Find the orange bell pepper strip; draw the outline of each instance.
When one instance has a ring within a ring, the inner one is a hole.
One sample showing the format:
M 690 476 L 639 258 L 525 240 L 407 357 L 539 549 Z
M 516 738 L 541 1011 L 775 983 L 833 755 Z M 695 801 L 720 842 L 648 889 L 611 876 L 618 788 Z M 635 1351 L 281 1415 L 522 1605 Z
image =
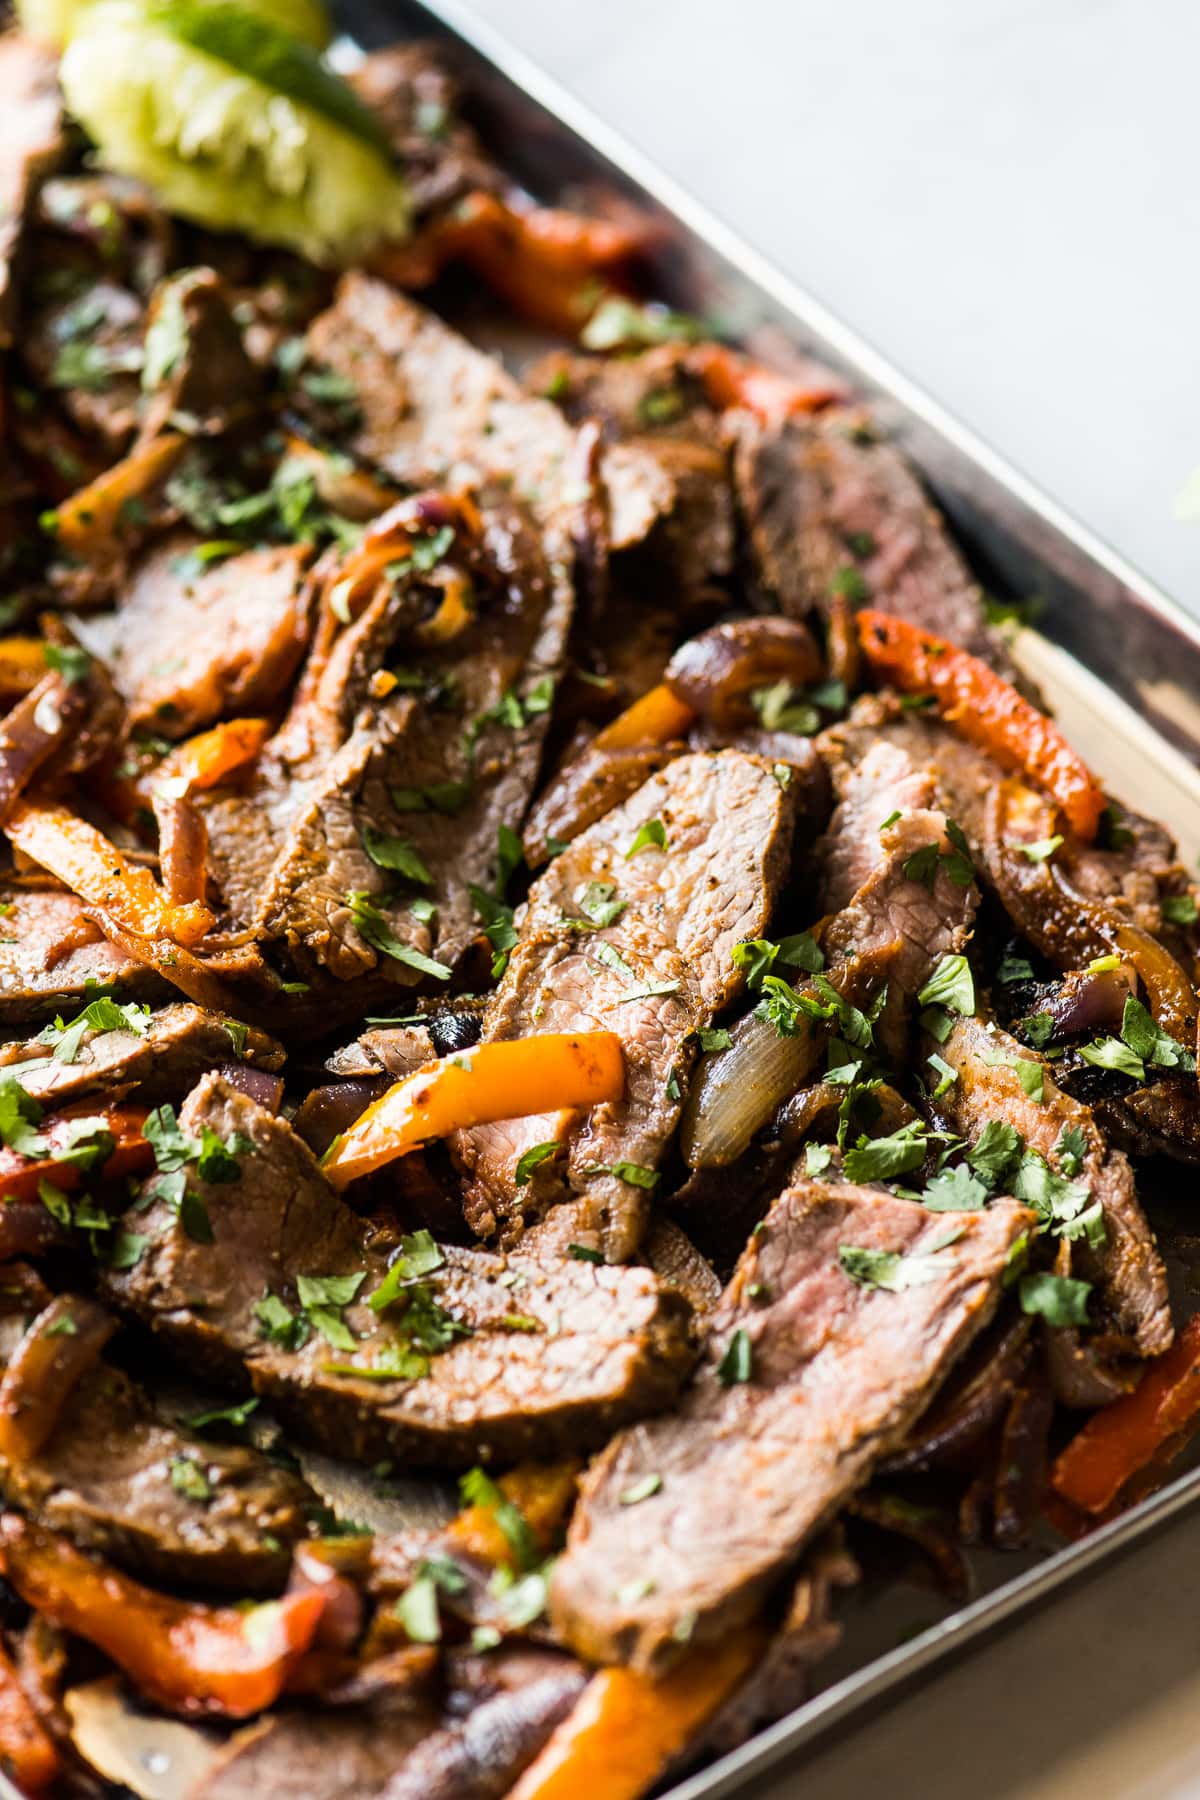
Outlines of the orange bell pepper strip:
M 579 1463 L 575 1459 L 549 1464 L 523 1463 L 498 1478 L 497 1485 L 506 1499 L 516 1506 L 544 1554 L 549 1554 L 574 1501 L 578 1488 Z M 483 1505 L 466 1506 L 448 1525 L 441 1537 L 446 1546 L 492 1567 L 512 1566 L 513 1551 L 491 1508 Z
M 211 928 L 215 918 L 206 906 L 194 903 L 174 907 L 147 869 L 128 863 L 119 850 L 95 827 L 60 804 L 17 801 L 3 827 L 14 846 L 55 876 L 90 905 L 101 909 L 129 931 L 151 938 L 166 938 L 182 946 L 192 946 Z
M 96 1119 L 113 1136 L 114 1149 L 98 1170 L 89 1171 L 88 1177 L 103 1180 L 121 1179 L 147 1171 L 154 1163 L 153 1150 L 142 1134 L 147 1108 L 134 1106 L 98 1106 L 92 1110 L 85 1104 L 42 1121 L 36 1129 L 46 1141 L 46 1152 L 39 1158 L 27 1158 L 8 1145 L 0 1150 L 0 1201 L 36 1200 L 42 1181 L 68 1193 L 76 1191 L 84 1184 L 85 1174 L 76 1161 L 64 1160 L 62 1154 L 69 1146 L 72 1127 L 80 1118 Z M 20 1080 L 20 1063 L 1 1071 Z
M 710 403 L 719 411 L 735 408 L 747 410 L 768 426 L 795 415 L 815 412 L 832 402 L 845 398 L 847 390 L 828 372 L 822 371 L 820 380 L 806 381 L 771 368 L 721 344 L 707 343 L 696 346 L 689 358 L 703 382 Z
M 618 1100 L 624 1091 L 624 1061 L 620 1037 L 609 1031 L 575 1034 L 549 1034 L 482 1044 L 472 1050 L 433 1061 L 390 1087 L 326 1152 L 322 1165 L 330 1181 L 338 1189 L 431 1141 L 470 1126 Z
M 1129 1480 L 1151 1462 L 1164 1444 L 1192 1424 L 1200 1410 L 1200 1319 L 1197 1315 L 1181 1330 L 1172 1348 L 1149 1364 L 1137 1388 L 1092 1415 L 1055 1461 L 1050 1482 L 1053 1492 L 1083 1513 L 1101 1514 L 1114 1502 Z
M 51 1787 L 60 1773 L 59 1759 L 52 1741 L 41 1724 L 21 1684 L 16 1670 L 6 1651 L 0 1645 L 0 1767 L 25 1795 L 35 1795 Z
M 409 244 L 386 249 L 373 263 L 379 273 L 403 287 L 425 287 L 450 263 L 459 261 L 471 268 L 522 316 L 548 329 L 572 336 L 580 330 L 600 295 L 601 285 L 618 284 L 634 258 L 647 247 L 647 228 L 545 207 L 516 208 L 491 193 L 475 192 L 443 214 Z
M 765 1629 L 754 1624 L 728 1634 L 718 1645 L 692 1652 L 666 1675 L 656 1678 L 625 1668 L 608 1668 L 594 1675 L 573 1709 L 509 1793 L 510 1800 L 619 1800 L 637 1800 L 661 1778 L 671 1763 L 742 1682 L 762 1656 L 768 1638 Z
M 171 1710 L 241 1718 L 260 1712 L 278 1700 L 293 1667 L 312 1642 L 325 1607 L 321 1593 L 310 1590 L 245 1608 L 208 1606 L 163 1595 L 76 1549 L 67 1539 L 8 1513 L 0 1523 L 0 1550 L 8 1580 L 24 1600 L 53 1623 L 101 1648 L 149 1699 Z
M 697 717 L 693 708 L 678 698 L 666 683 L 659 683 L 642 695 L 598 733 L 592 741 L 592 747 L 601 750 L 621 750 L 669 742 L 686 734 Z
M 172 793 L 182 797 L 193 792 L 212 788 L 240 771 L 257 759 L 271 732 L 270 722 L 258 716 L 225 721 L 176 745 L 151 772 L 150 785 L 153 789 L 170 782 Z
M 32 637 L 15 636 L 0 639 L 0 694 L 7 696 L 19 696 L 31 692 L 46 675 L 45 640 Z
M 54 513 L 54 531 L 59 544 L 74 554 L 82 556 L 116 546 L 124 510 L 130 502 L 141 498 L 169 474 L 187 447 L 188 439 L 180 433 L 167 433 L 134 450 L 82 489 L 59 504 Z
M 1005 767 L 1023 771 L 1054 798 L 1079 838 L 1094 840 L 1108 802 L 1102 788 L 1056 726 L 983 661 L 904 620 L 869 608 L 857 614 L 859 639 L 865 661 L 876 678 L 907 693 L 932 696 L 940 715 L 960 734 L 992 754 Z

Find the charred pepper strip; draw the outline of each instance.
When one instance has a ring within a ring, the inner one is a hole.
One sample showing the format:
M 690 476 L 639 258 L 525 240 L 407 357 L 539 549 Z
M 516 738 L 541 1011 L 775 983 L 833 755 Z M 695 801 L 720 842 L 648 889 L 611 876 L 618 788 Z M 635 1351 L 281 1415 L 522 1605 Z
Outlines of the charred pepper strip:
M 100 1647 L 148 1697 L 171 1710 L 246 1718 L 277 1701 L 293 1665 L 312 1642 L 325 1606 L 320 1592 L 297 1593 L 247 1608 L 211 1607 L 163 1595 L 75 1549 L 69 1540 L 8 1513 L 0 1522 L 0 1550 L 8 1580 L 26 1602 L 54 1623 Z
M 762 1626 L 750 1625 L 728 1635 L 719 1646 L 686 1656 L 668 1675 L 656 1679 L 626 1668 L 610 1668 L 595 1674 L 574 1708 L 509 1794 L 509 1800 L 573 1800 L 585 1792 L 591 1800 L 636 1800 L 656 1783 L 672 1761 L 748 1675 L 763 1654 L 768 1637 Z
M 697 346 L 691 357 L 699 372 L 710 403 L 719 410 L 738 408 L 754 414 L 764 425 L 776 425 L 792 415 L 814 413 L 830 403 L 846 397 L 845 388 L 826 372 L 821 381 L 805 381 L 770 368 L 723 345 L 711 343 Z
M 904 620 L 879 611 L 865 610 L 858 612 L 859 638 L 865 660 L 876 678 L 906 693 L 933 697 L 940 715 L 966 738 L 988 751 L 1007 767 L 1022 770 L 1054 797 L 1079 837 L 1094 840 L 1107 804 L 1102 788 L 1056 726 L 983 661 Z
M 37 1717 L 21 1685 L 15 1668 L 6 1651 L 0 1646 L 0 1765 L 24 1794 L 33 1795 L 50 1788 L 60 1773 L 58 1756 L 51 1741 Z
M 1149 1464 L 1165 1443 L 1192 1424 L 1200 1410 L 1200 1315 L 1187 1322 L 1170 1350 L 1149 1365 L 1137 1389 L 1094 1414 L 1057 1459 L 1051 1475 L 1051 1489 L 1075 1508 L 1089 1514 L 1102 1514 L 1118 1497 L 1130 1479 Z
M 69 1155 L 74 1137 L 73 1129 L 81 1117 L 97 1121 L 97 1127 L 111 1134 L 114 1148 L 94 1175 L 100 1180 L 112 1180 L 144 1172 L 153 1166 L 153 1154 L 141 1131 L 148 1112 L 144 1106 L 85 1104 L 39 1122 L 38 1133 L 47 1140 L 44 1154 L 35 1158 L 25 1156 L 10 1146 L 0 1149 L 0 1202 L 36 1200 L 43 1181 L 67 1193 L 77 1190 L 86 1178 L 78 1157 Z M 20 1064 L 6 1072 L 20 1077 Z
M 620 1098 L 624 1090 L 624 1056 L 620 1038 L 615 1033 L 600 1031 L 576 1034 L 548 1034 L 479 1045 L 470 1051 L 441 1058 L 391 1086 L 328 1151 L 321 1166 L 337 1189 L 428 1142 L 462 1128 L 567 1108 L 585 1108 Z
M 99 908 L 129 931 L 150 938 L 166 938 L 186 948 L 196 943 L 211 927 L 214 917 L 206 907 L 196 904 L 173 906 L 147 870 L 130 864 L 112 842 L 92 824 L 60 805 L 20 800 L 3 826 L 14 846 L 51 873 L 90 905 Z

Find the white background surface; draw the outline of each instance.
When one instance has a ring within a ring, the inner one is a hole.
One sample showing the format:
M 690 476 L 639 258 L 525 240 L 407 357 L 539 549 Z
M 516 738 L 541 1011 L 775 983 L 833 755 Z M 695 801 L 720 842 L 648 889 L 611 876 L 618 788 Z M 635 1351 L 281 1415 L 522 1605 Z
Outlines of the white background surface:
M 1200 526 L 1175 520 L 1173 504 L 1200 451 L 1200 3 L 1186 0 L 472 0 L 478 13 L 521 45 L 600 114 L 1192 611 L 1200 615 Z
M 1172 503 L 1200 454 L 1200 0 L 586 0 L 473 0 L 480 12 L 1026 472 L 1199 615 L 1200 525 L 1176 522 Z M 771 1792 L 770 1799 L 887 1800 L 1165 1800 L 1200 1795 L 1200 1517 L 1195 1517 L 842 1738 Z

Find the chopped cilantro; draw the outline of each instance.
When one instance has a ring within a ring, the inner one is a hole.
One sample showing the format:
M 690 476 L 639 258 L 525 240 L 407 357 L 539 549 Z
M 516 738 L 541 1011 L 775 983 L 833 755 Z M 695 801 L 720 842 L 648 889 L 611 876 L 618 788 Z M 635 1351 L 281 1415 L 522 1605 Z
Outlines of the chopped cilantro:
M 976 1005 L 975 989 L 972 972 L 967 958 L 959 953 L 944 957 L 918 994 L 918 1003 L 923 1006 L 940 1005 L 967 1017 L 974 1016 Z
M 728 1049 L 732 1041 L 730 1033 L 725 1027 L 700 1027 L 696 1034 L 701 1051 L 705 1053 L 713 1053 Z
M 432 885 L 433 877 L 422 858 L 410 843 L 367 824 L 361 829 L 362 844 L 370 860 L 378 867 L 397 873 L 407 880 L 422 885 Z
M 169 1475 L 172 1488 L 187 1499 L 201 1503 L 209 1500 L 213 1493 L 212 1485 L 205 1472 L 196 1459 L 186 1456 L 174 1456 L 169 1461 Z
M 364 941 L 383 954 L 419 972 L 441 980 L 449 980 L 452 972 L 445 964 L 438 962 L 396 938 L 384 916 L 372 902 L 365 891 L 349 890 L 345 897 L 356 929 Z
M 604 1265 L 605 1259 L 601 1252 L 587 1246 L 576 1243 L 570 1243 L 567 1247 L 567 1254 L 569 1258 L 597 1265 Z
M 668 850 L 668 837 L 665 825 L 661 819 L 655 818 L 645 822 L 640 826 L 631 843 L 624 853 L 625 860 L 629 860 L 649 848 L 656 848 L 665 852 Z
M 529 1184 L 533 1171 L 556 1154 L 560 1147 L 557 1141 L 543 1143 L 533 1146 L 518 1158 L 514 1178 L 516 1187 L 523 1187 Z
M 1042 1272 L 1022 1275 L 1019 1284 L 1020 1305 L 1025 1313 L 1044 1317 L 1049 1325 L 1056 1327 L 1081 1326 L 1088 1324 L 1088 1300 L 1092 1290 L 1089 1282 Z
M 885 1181 L 917 1168 L 924 1160 L 928 1146 L 928 1129 L 923 1121 L 916 1120 L 900 1128 L 893 1134 L 873 1139 L 862 1136 L 854 1147 L 846 1151 L 843 1160 L 844 1173 L 849 1182 Z
M 928 1182 L 920 1197 L 927 1209 L 940 1212 L 977 1210 L 986 1204 L 987 1189 L 983 1182 L 973 1175 L 964 1163 L 940 1172 Z
M 1027 843 L 1014 840 L 1007 840 L 1009 847 L 1025 857 L 1032 863 L 1047 861 L 1065 840 L 1061 834 L 1055 834 L 1044 839 Z
M 659 1492 L 663 1486 L 661 1476 L 656 1473 L 650 1473 L 619 1493 L 618 1498 L 620 1506 L 630 1506 L 638 1504 Z
M 520 1510 L 505 1494 L 495 1481 L 481 1468 L 475 1467 L 460 1478 L 460 1494 L 464 1506 L 478 1506 L 491 1513 L 507 1543 L 517 1568 L 526 1571 L 533 1569 L 540 1560 L 539 1547 L 534 1533 Z
M 1198 915 L 1197 904 L 1193 894 L 1169 895 L 1162 900 L 1161 909 L 1164 919 L 1171 923 L 1185 927 L 1196 922 Z
M 715 1371 L 718 1380 L 725 1386 L 748 1383 L 752 1379 L 753 1367 L 753 1347 L 748 1334 L 743 1328 L 738 1328 L 733 1333 Z
M 611 1165 L 593 1165 L 582 1171 L 586 1176 L 610 1174 L 630 1185 L 649 1190 L 656 1186 L 661 1178 L 659 1172 L 631 1161 L 619 1161 Z

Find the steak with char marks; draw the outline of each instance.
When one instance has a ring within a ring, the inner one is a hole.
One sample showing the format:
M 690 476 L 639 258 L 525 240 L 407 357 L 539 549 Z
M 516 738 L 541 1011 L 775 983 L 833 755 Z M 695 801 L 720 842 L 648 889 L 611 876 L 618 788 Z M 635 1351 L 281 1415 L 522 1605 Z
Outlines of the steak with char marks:
M 496 359 L 480 351 L 433 314 L 384 283 L 356 272 L 342 277 L 333 305 L 313 322 L 308 334 L 309 355 L 353 384 L 362 418 L 351 448 L 404 484 L 505 485 L 530 507 L 561 548 L 578 500 L 572 492 L 579 479 L 572 469 L 575 434 L 551 402 L 528 395 Z M 639 449 L 616 445 L 607 451 L 601 468 L 609 499 L 611 540 L 614 549 L 640 543 L 675 503 L 674 483 L 657 462 Z
M 1003 642 L 987 624 L 980 589 L 947 532 L 943 521 L 900 454 L 880 439 L 865 415 L 839 408 L 814 416 L 792 416 L 779 425 L 763 426 L 746 415 L 739 415 L 734 456 L 735 486 L 759 580 L 788 616 L 803 619 L 814 611 L 826 617 L 839 585 L 854 599 L 845 570 L 862 585 L 870 603 L 977 654 L 1008 677 L 1013 669 Z
M 451 1321 L 459 1334 L 428 1360 L 428 1372 L 384 1378 L 370 1374 L 375 1359 L 406 1348 L 403 1301 L 378 1313 L 365 1303 L 388 1274 L 389 1250 L 332 1191 L 306 1146 L 283 1122 L 212 1074 L 201 1082 L 180 1111 L 180 1128 L 195 1138 L 205 1126 L 237 1145 L 238 1179 L 212 1184 L 187 1169 L 188 1205 L 157 1199 L 129 1214 L 127 1226 L 148 1239 L 137 1266 L 104 1277 L 113 1300 L 145 1321 L 180 1358 L 222 1380 L 251 1384 L 297 1434 L 325 1451 L 369 1462 L 393 1455 L 418 1463 L 463 1466 L 482 1459 L 549 1455 L 602 1441 L 617 1424 L 669 1403 L 690 1365 L 689 1306 L 679 1293 L 645 1268 L 609 1269 L 552 1254 L 498 1255 L 446 1246 L 431 1282 L 442 1326 Z M 354 1340 L 331 1344 L 321 1332 L 321 1317 L 268 1337 L 256 1309 L 269 1292 L 301 1321 L 300 1277 L 357 1276 L 356 1299 L 339 1315 Z M 198 1241 L 185 1226 L 193 1207 L 202 1207 L 213 1242 Z
M 373 944 L 359 929 L 347 895 L 362 893 L 397 941 L 451 966 L 480 932 L 468 886 L 494 887 L 498 830 L 519 830 L 538 772 L 553 686 L 565 654 L 573 598 L 563 567 L 548 560 L 526 511 L 498 495 L 483 508 L 481 540 L 460 548 L 474 590 L 474 612 L 466 627 L 442 646 L 423 639 L 420 575 L 384 586 L 356 621 L 344 628 L 327 608 L 290 713 L 243 792 L 216 797 L 206 809 L 213 873 L 237 922 L 282 945 L 303 974 L 346 982 L 367 974 L 411 986 L 421 974 Z M 431 879 L 414 883 L 376 861 L 366 846 L 371 833 L 407 845 Z M 411 905 L 416 898 L 433 903 L 434 912 L 422 918 Z M 385 667 L 404 672 L 400 685 L 384 674 Z
M 1119 1329 L 1134 1339 L 1141 1355 L 1156 1356 L 1170 1347 L 1173 1331 L 1165 1273 L 1152 1232 L 1137 1198 L 1133 1172 L 1123 1152 L 1110 1149 L 1089 1108 L 1057 1088 L 1049 1066 L 1043 1065 L 1042 1100 L 1025 1093 L 1015 1065 L 1043 1060 L 995 1025 L 977 1018 L 959 1018 L 938 1052 L 957 1077 L 937 1102 L 940 1117 L 955 1134 L 972 1142 L 990 1120 L 1002 1120 L 1017 1128 L 1027 1147 L 1057 1166 L 1056 1148 L 1063 1131 L 1081 1132 L 1086 1146 L 1079 1175 L 1102 1208 L 1108 1242 L 1096 1251 L 1080 1238 L 1070 1245 L 1076 1273 L 1099 1283 L 1104 1304 Z
M 655 1670 L 672 1660 L 684 1643 L 709 1644 L 754 1615 L 773 1582 L 907 1432 L 960 1354 L 996 1311 L 1010 1247 L 1034 1225 L 1033 1214 L 1008 1200 L 949 1222 L 918 1204 L 861 1187 L 804 1182 L 781 1193 L 750 1242 L 711 1324 L 707 1349 L 694 1381 L 673 1413 L 622 1432 L 591 1466 L 551 1586 L 551 1618 L 567 1642 L 583 1657 Z M 894 1291 L 853 1281 L 839 1260 L 843 1246 L 900 1259 L 874 1268 L 899 1284 Z M 635 1505 L 621 1499 L 657 1482 Z
M 646 782 L 633 797 L 575 839 L 534 884 L 520 922 L 520 938 L 486 1016 L 484 1042 L 554 1032 L 606 1029 L 620 1033 L 625 1050 L 626 1090 L 621 1101 L 596 1106 L 586 1116 L 550 1114 L 456 1133 L 453 1153 L 470 1180 L 463 1205 L 476 1232 L 516 1234 L 525 1221 L 571 1191 L 587 1198 L 591 1240 L 602 1241 L 610 1261 L 624 1261 L 636 1250 L 649 1216 L 649 1188 L 678 1122 L 696 1036 L 742 989 L 743 977 L 731 958 L 738 941 L 763 936 L 788 865 L 795 806 L 766 763 L 733 751 L 681 757 Z M 525 1186 L 517 1186 L 517 1161 L 528 1148 L 551 1141 L 562 1145 L 561 1156 L 542 1163 Z M 623 910 L 608 925 L 597 925 L 585 908 L 594 893 Z M 612 1171 L 631 1165 L 633 1178 Z
M 281 1068 L 286 1055 L 281 1045 L 262 1031 L 191 1004 L 179 1003 L 159 1009 L 142 1020 L 143 1029 L 85 1030 L 70 1061 L 56 1059 L 51 1047 L 35 1039 L 0 1045 L 0 1069 L 16 1074 L 26 1092 L 43 1104 L 60 1106 L 94 1093 L 136 1088 L 140 1100 L 153 1101 L 181 1096 L 207 1071 L 235 1060 L 272 1072 Z
M 49 1439 L 32 1454 L 0 1462 L 0 1491 L 8 1505 L 20 1508 L 47 1529 L 66 1533 L 79 1546 L 167 1584 L 195 1583 L 244 1593 L 277 1590 L 286 1578 L 292 1543 L 306 1534 L 306 1509 L 316 1501 L 304 1482 L 251 1447 L 212 1441 L 167 1418 L 125 1370 L 102 1358 L 84 1373 L 65 1402 Z M 20 1344 L 29 1316 L 24 1294 L 8 1289 L 0 1322 L 0 1365 L 7 1366 Z M 61 1299 L 56 1306 L 70 1318 L 70 1302 Z

